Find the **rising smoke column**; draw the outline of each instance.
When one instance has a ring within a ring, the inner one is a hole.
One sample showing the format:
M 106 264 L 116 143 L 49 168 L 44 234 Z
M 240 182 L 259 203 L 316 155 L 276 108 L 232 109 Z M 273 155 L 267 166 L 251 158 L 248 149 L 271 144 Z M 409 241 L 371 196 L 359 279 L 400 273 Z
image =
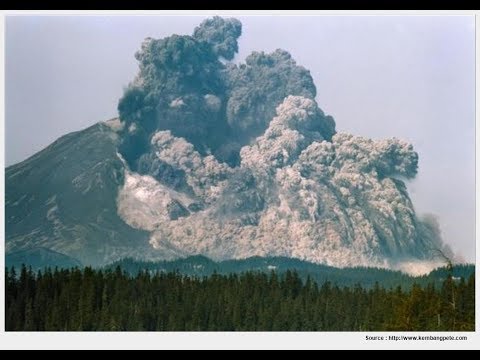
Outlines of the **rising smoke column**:
M 238 165 L 240 148 L 264 131 L 275 114 L 275 109 L 287 95 L 301 95 L 314 99 L 316 90 L 309 72 L 296 64 L 287 51 L 277 50 L 271 54 L 254 53 L 249 56 L 244 64 L 236 65 L 224 62 L 233 58 L 238 49 L 238 39 L 241 34 L 241 24 L 238 20 L 216 17 L 203 21 L 194 31 L 193 36 L 173 35 L 163 39 L 146 39 L 135 56 L 139 63 L 139 72 L 134 81 L 130 84 L 119 102 L 118 108 L 121 121 L 125 123 L 121 153 L 133 169 L 139 169 L 139 162 L 143 162 L 142 171 L 148 172 L 141 157 L 151 152 L 150 139 L 157 130 L 170 130 L 174 136 L 186 138 L 203 155 L 212 153 L 220 160 L 233 165 Z M 334 134 L 334 123 L 332 118 L 330 133 Z
M 238 39 L 242 30 L 239 20 L 214 17 L 203 22 L 194 31 L 193 37 L 173 35 L 164 39 L 146 39 L 136 56 L 141 69 L 119 102 L 121 147 L 120 151 L 130 165 L 117 201 L 120 216 L 133 227 L 149 231 L 152 246 L 163 251 L 166 258 L 202 253 L 215 259 L 238 258 L 256 255 L 269 256 L 288 256 L 336 266 L 393 266 L 402 261 L 428 259 L 433 249 L 442 247 L 438 227 L 431 219 L 418 219 L 403 180 L 416 176 L 419 158 L 411 145 L 400 139 L 373 140 L 336 131 L 333 117 L 324 114 L 315 101 L 316 89 L 309 71 L 298 65 L 287 51 L 277 50 L 270 54 L 255 51 L 239 66 L 228 63 L 238 50 Z

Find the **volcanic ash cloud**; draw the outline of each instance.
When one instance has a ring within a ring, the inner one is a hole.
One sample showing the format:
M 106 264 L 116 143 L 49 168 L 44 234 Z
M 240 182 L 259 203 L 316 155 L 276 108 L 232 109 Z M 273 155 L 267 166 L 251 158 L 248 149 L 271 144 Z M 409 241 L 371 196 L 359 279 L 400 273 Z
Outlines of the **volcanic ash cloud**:
M 287 256 L 335 266 L 372 266 L 395 267 L 431 259 L 434 249 L 443 249 L 437 223 L 430 218 L 418 219 L 403 180 L 412 178 L 417 174 L 418 156 L 410 143 L 394 138 L 379 141 L 344 133 L 336 133 L 333 117 L 324 114 L 315 101 L 316 90 L 308 70 L 296 64 L 288 52 L 279 49 L 272 53 L 254 52 L 240 65 L 230 63 L 238 49 L 237 40 L 242 30 L 239 20 L 216 18 L 206 20 L 195 30 L 193 36 L 173 36 L 163 39 L 147 39 L 136 56 L 140 64 L 139 74 L 126 91 L 119 104 L 120 122 L 116 128 L 122 140 L 120 151 L 128 164 L 124 183 L 117 200 L 119 215 L 130 225 L 150 232 L 150 244 L 170 258 L 201 253 L 214 259 L 241 258 L 252 256 Z

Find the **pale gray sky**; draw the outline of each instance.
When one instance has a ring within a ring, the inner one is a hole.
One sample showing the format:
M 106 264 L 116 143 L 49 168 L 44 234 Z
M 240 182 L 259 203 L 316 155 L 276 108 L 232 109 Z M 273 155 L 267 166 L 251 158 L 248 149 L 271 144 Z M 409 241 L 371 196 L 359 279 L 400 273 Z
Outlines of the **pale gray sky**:
M 468 260 L 473 261 L 475 254 L 475 184 L 474 180 L 475 116 L 475 20 L 473 16 L 346 17 L 238 16 L 243 24 L 243 34 L 240 40 L 240 52 L 234 61 L 242 60 L 253 50 L 271 51 L 278 48 L 289 50 L 298 63 L 310 70 L 318 90 L 317 100 L 323 110 L 335 118 L 338 130 L 375 138 L 396 136 L 411 141 L 420 156 L 418 177 L 407 185 L 418 213 L 430 212 L 438 215 L 445 240 Z M 89 16 L 66 17 L 60 16 L 10 17 L 6 20 L 6 163 L 10 165 L 22 160 L 40 150 L 60 136 L 117 115 L 116 106 L 124 88 L 138 71 L 134 53 L 146 36 L 158 38 L 173 34 L 190 34 L 203 17 L 160 17 L 138 16 L 95 17 Z

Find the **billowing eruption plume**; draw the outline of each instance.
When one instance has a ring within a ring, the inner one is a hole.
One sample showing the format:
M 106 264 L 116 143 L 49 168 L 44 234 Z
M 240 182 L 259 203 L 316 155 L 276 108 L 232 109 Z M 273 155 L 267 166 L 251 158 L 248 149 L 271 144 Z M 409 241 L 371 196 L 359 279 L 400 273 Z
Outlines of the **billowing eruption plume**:
M 278 50 L 270 54 L 253 52 L 242 65 L 224 64 L 224 60 L 230 60 L 238 50 L 237 40 L 241 33 L 241 24 L 238 20 L 216 17 L 203 21 L 195 30 L 193 36 L 181 36 L 175 35 L 162 39 L 147 38 L 135 56 L 139 62 L 140 70 L 135 80 L 128 87 L 118 106 L 120 118 L 125 124 L 121 152 L 133 170 L 137 170 L 142 159 L 151 151 L 150 139 L 157 130 L 170 130 L 174 136 L 186 138 L 202 155 L 211 153 L 218 159 L 231 165 L 238 165 L 240 148 L 253 138 L 262 134 L 275 114 L 275 109 L 287 95 L 300 95 L 314 99 L 316 90 L 309 72 L 294 61 L 286 51 Z M 334 133 L 334 121 L 329 117 L 330 131 L 329 137 Z
M 211 46 L 213 51 L 218 57 L 222 57 L 227 60 L 232 60 L 234 56 L 238 51 L 238 45 L 237 40 L 240 36 L 242 31 L 242 24 L 236 19 L 224 19 L 218 16 L 213 18 L 205 20 L 202 24 L 195 29 L 193 36 L 197 40 L 206 42 Z
M 287 51 L 277 50 L 270 54 L 255 51 L 240 66 L 230 63 L 238 49 L 237 41 L 242 31 L 239 20 L 214 17 L 201 23 L 190 37 L 174 35 L 163 39 L 146 39 L 136 54 L 140 67 L 138 75 L 126 90 L 118 106 L 121 124 L 116 130 L 122 139 L 120 153 L 129 165 L 117 201 L 118 213 L 130 226 L 150 232 L 150 244 L 169 258 L 201 253 L 215 259 L 240 258 L 251 256 L 288 256 L 336 266 L 361 265 L 395 267 L 403 263 L 432 259 L 434 250 L 443 248 L 437 223 L 430 218 L 418 219 L 403 180 L 415 177 L 419 157 L 410 144 L 395 138 L 377 141 L 336 131 L 333 117 L 324 114 L 315 101 L 316 89 L 309 71 L 298 65 Z

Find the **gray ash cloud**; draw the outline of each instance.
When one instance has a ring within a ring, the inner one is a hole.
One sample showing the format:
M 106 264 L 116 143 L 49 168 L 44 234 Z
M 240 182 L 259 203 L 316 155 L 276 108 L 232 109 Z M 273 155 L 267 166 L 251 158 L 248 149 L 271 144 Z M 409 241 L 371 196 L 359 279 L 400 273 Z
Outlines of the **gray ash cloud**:
M 225 60 L 230 60 L 238 50 L 238 39 L 241 34 L 241 24 L 238 20 L 216 17 L 203 21 L 195 30 L 193 36 L 173 35 L 163 39 L 146 39 L 135 56 L 139 63 L 139 73 L 120 99 L 118 107 L 120 118 L 126 125 L 123 134 L 124 140 L 121 151 L 131 167 L 137 169 L 141 157 L 150 151 L 150 139 L 157 130 L 170 130 L 174 136 L 186 138 L 203 155 L 211 153 L 217 158 L 232 165 L 238 165 L 240 148 L 264 132 L 275 113 L 276 108 L 287 95 L 299 95 L 314 99 L 316 90 L 308 70 L 296 64 L 289 53 L 282 49 L 269 54 L 254 52 L 241 65 L 225 64 Z M 330 139 L 335 131 L 333 118 L 326 116 L 324 125 L 325 137 Z
M 238 39 L 243 31 L 239 20 L 216 17 L 203 21 L 190 36 L 173 35 L 163 39 L 146 39 L 135 56 L 139 63 L 139 73 L 126 90 L 118 105 L 121 124 L 117 130 L 122 140 L 119 151 L 128 163 L 125 182 L 117 202 L 120 216 L 131 226 L 150 232 L 150 242 L 153 247 L 164 250 L 167 258 L 201 253 L 216 259 L 262 255 L 290 256 L 336 266 L 370 265 L 393 267 L 402 262 L 432 261 L 432 249 L 443 247 L 438 226 L 431 218 L 421 219 L 416 214 L 403 180 L 416 177 L 419 157 L 411 145 L 400 139 L 373 140 L 335 131 L 335 120 L 317 107 L 316 89 L 309 71 L 298 65 L 287 51 L 279 49 L 271 53 L 253 52 L 242 64 L 229 63 L 238 51 Z

